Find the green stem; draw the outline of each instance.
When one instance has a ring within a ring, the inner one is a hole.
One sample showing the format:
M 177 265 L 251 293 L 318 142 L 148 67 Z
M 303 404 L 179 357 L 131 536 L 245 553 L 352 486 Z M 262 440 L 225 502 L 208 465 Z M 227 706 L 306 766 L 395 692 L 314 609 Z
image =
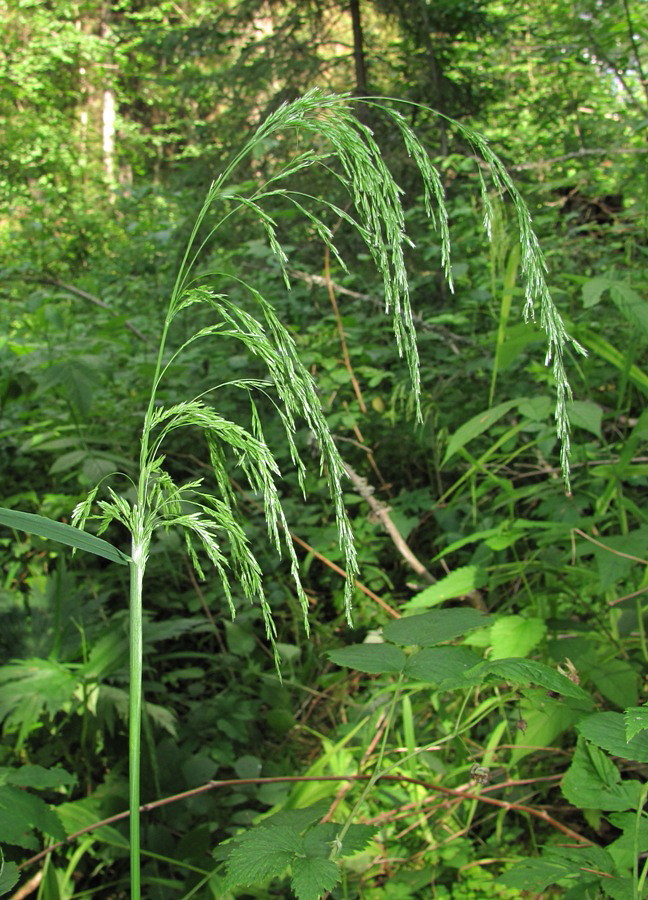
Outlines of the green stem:
M 372 775 L 339 832 L 330 857 L 334 859 L 340 855 L 343 841 L 355 818 L 374 786 L 384 773 L 382 768 L 388 736 L 393 723 L 396 705 L 401 694 L 404 677 L 401 673 L 396 684 L 388 712 L 378 757 Z
M 146 548 L 134 535 L 132 545 L 132 561 L 130 565 L 130 693 L 129 716 L 129 793 L 130 829 L 131 900 L 140 900 L 141 895 L 140 880 L 140 820 L 139 816 L 140 796 L 140 752 L 142 696 L 142 590 L 143 578 L 146 562 Z

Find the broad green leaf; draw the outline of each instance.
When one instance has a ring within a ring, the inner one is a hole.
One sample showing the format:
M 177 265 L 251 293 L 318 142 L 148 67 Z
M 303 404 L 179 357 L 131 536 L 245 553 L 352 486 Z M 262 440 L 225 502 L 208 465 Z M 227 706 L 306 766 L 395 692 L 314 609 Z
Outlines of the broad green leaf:
M 405 666 L 404 673 L 405 678 L 427 682 L 446 689 L 465 688 L 469 686 L 464 674 L 480 663 L 480 658 L 466 647 L 448 647 L 434 647 L 426 648 L 409 657 Z
M 391 622 L 383 628 L 383 635 L 387 640 L 400 645 L 416 645 L 422 647 L 428 647 L 445 642 L 462 635 L 471 630 L 490 624 L 491 619 L 480 611 L 470 608 L 453 608 L 432 611 L 424 614 L 403 618 Z
M 611 287 L 614 282 L 604 277 L 598 276 L 585 281 L 582 287 L 583 303 L 584 308 L 590 308 L 598 304 L 601 300 L 603 293 Z
M 546 623 L 541 619 L 532 617 L 526 618 L 515 615 L 499 617 L 490 630 L 492 650 L 490 658 L 494 660 L 512 657 L 526 657 L 542 640 L 546 631 Z
M 483 586 L 486 581 L 486 574 L 479 566 L 470 565 L 458 568 L 417 594 L 404 604 L 403 608 L 407 610 L 418 609 L 423 609 L 435 606 L 447 600 L 463 596 Z
M 306 856 L 295 858 L 292 864 L 292 875 L 291 884 L 297 900 L 319 900 L 335 887 L 340 877 L 338 866 L 333 860 L 319 857 Z
M 520 718 L 524 724 L 524 730 L 516 730 L 515 745 L 511 752 L 510 761 L 511 766 L 516 765 L 519 761 L 539 748 L 547 748 L 555 745 L 555 741 L 558 736 L 573 726 L 580 716 L 579 712 L 563 702 L 555 700 L 546 695 L 540 700 L 536 697 L 523 700 L 520 706 Z
M 648 729 L 648 706 L 632 707 L 625 710 L 624 715 L 624 720 L 626 732 L 626 739 L 629 741 L 642 731 Z
M 534 422 L 546 422 L 549 418 L 552 411 L 552 403 L 550 398 L 546 396 L 538 396 L 520 400 L 518 404 L 518 410 L 520 414 Z M 528 330 L 527 324 L 522 324 L 522 328 Z
M 0 866 L 0 895 L 3 894 L 9 893 L 19 880 L 20 874 L 16 864 L 12 862 L 4 862 L 4 860 Z
M 229 855 L 227 863 L 228 873 L 226 881 L 229 888 L 239 885 L 250 885 L 268 878 L 281 876 L 291 863 L 296 854 L 303 852 L 303 840 L 296 830 L 287 826 L 278 825 L 267 827 L 256 827 L 236 838 L 235 846 Z
M 609 290 L 611 299 L 625 318 L 638 332 L 643 333 L 644 338 L 648 336 L 648 303 L 629 285 L 625 282 L 602 277 L 597 277 L 587 280 L 583 286 L 583 304 L 585 308 L 591 307 L 599 303 L 604 292 Z
M 633 384 L 644 394 L 648 396 L 648 374 L 634 363 L 627 367 L 627 354 L 617 349 L 597 333 L 580 327 L 570 328 L 570 332 L 587 348 L 624 373 L 627 369 L 627 378 Z
M 630 869 L 633 865 L 637 852 L 642 855 L 648 851 L 648 815 L 644 814 L 637 820 L 636 810 L 631 812 L 611 813 L 606 817 L 612 826 L 621 832 L 620 836 L 611 844 L 607 844 L 607 849 L 617 864 L 619 871 Z M 639 839 L 635 847 L 635 838 Z
M 648 763 L 648 734 L 642 731 L 627 741 L 624 717 L 621 713 L 609 712 L 597 712 L 580 721 L 577 726 L 580 733 L 586 738 L 601 748 L 616 756 L 643 763 Z
M 84 419 L 88 414 L 92 405 L 93 395 L 93 388 L 100 383 L 100 377 L 95 364 L 86 358 L 77 356 L 74 360 L 66 360 L 51 364 L 41 376 L 38 393 L 59 386 Z
M 589 542 L 590 546 L 586 548 L 580 546 L 581 552 L 592 552 L 596 560 L 599 573 L 601 590 L 605 590 L 626 577 L 633 568 L 642 564 L 626 557 L 632 556 L 642 560 L 648 556 L 648 527 L 644 526 L 623 535 L 606 536 L 598 539 L 598 545 L 594 545 Z
M 498 680 L 521 685 L 537 684 L 549 691 L 555 692 L 561 695 L 591 702 L 587 693 L 565 676 L 546 665 L 535 661 L 518 659 L 503 659 L 483 662 L 468 672 L 467 676 L 472 682 L 490 680 Z
M 0 507 L 0 524 L 83 550 L 117 563 L 128 565 L 130 558 L 108 542 L 102 539 L 73 527 L 38 515 Z
M 94 825 L 105 815 L 105 807 L 112 802 L 113 782 L 109 785 L 104 784 L 91 796 L 57 806 L 56 811 L 62 821 L 66 831 L 69 834 Z M 98 841 L 115 848 L 120 851 L 128 851 L 129 846 L 127 838 L 112 825 L 102 825 L 101 827 L 92 829 L 93 840 Z
M 270 825 L 283 825 L 288 826 L 300 832 L 304 831 L 309 826 L 314 824 L 323 818 L 330 808 L 330 803 L 327 799 L 314 804 L 296 809 L 281 810 L 264 820 L 264 827 Z
M 555 884 L 570 876 L 577 877 L 582 874 L 579 867 L 575 863 L 544 856 L 540 858 L 530 858 L 517 863 L 502 875 L 497 878 L 497 882 L 511 888 L 537 893 L 544 891 L 551 885 Z
M 621 313 L 637 332 L 641 333 L 644 340 L 648 337 L 648 302 L 626 283 L 618 281 L 613 283 L 610 292 L 613 301 Z
M 520 398 L 501 403 L 475 416 L 458 428 L 450 438 L 442 463 L 443 466 L 461 449 L 472 440 L 487 430 L 520 402 Z
M 575 400 L 568 403 L 567 407 L 570 421 L 573 426 L 578 427 L 590 432 L 600 438 L 602 437 L 601 430 L 602 416 L 603 410 L 599 405 L 590 401 L 579 401 Z
M 637 670 L 625 660 L 616 658 L 608 659 L 594 660 L 586 669 L 587 678 L 591 680 L 599 692 L 607 699 L 621 709 L 638 702 L 639 676 Z
M 376 827 L 362 824 L 353 824 L 349 828 L 343 840 L 341 854 L 342 857 L 350 856 L 364 850 L 373 839 L 379 830 Z
M 18 787 L 3 784 L 0 788 L 0 844 L 13 844 L 30 849 L 34 848 L 38 845 L 28 832 L 35 828 L 59 841 L 66 837 L 60 818 L 41 798 Z
M 85 449 L 75 449 L 58 457 L 52 464 L 49 469 L 49 474 L 56 474 L 67 471 L 71 469 L 76 469 L 86 457 L 88 451 Z
M 401 671 L 406 661 L 406 654 L 401 650 L 388 644 L 380 643 L 369 643 L 365 644 L 359 644 L 336 650 L 330 651 L 328 655 L 329 659 L 337 665 L 349 667 L 370 674 L 397 673 Z
M 618 769 L 606 754 L 591 742 L 580 739 L 571 763 L 562 780 L 561 788 L 566 799 L 575 806 L 584 809 L 593 809 L 607 811 L 622 811 L 636 808 L 642 791 L 642 784 L 636 780 L 622 780 Z
M 589 846 L 575 849 L 565 849 L 554 847 L 547 848 L 539 859 L 527 859 L 515 864 L 512 868 L 497 879 L 498 882 L 527 891 L 543 891 L 550 885 L 568 879 L 566 885 L 577 884 L 581 888 L 587 883 L 588 869 L 593 882 L 598 882 L 595 872 L 603 872 L 607 874 L 616 874 L 614 861 L 607 851 L 597 846 Z
M 17 769 L 5 768 L 0 769 L 0 784 L 10 784 L 21 787 L 28 787 L 34 789 L 47 789 L 59 787 L 63 785 L 68 786 L 73 785 L 76 781 L 76 777 L 60 768 L 46 769 L 39 765 L 24 765 Z
M 19 742 L 21 743 L 31 727 L 39 721 L 43 709 L 54 716 L 73 695 L 78 683 L 76 677 L 66 668 L 55 661 L 34 658 L 24 660 L 0 668 L 0 721 L 6 720 L 5 728 L 19 727 Z

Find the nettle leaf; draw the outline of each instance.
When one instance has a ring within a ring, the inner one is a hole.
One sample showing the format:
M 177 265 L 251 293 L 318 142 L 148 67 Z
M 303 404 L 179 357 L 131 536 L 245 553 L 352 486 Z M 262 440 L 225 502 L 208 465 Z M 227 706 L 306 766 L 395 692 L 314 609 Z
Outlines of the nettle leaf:
M 581 739 L 578 745 L 570 766 L 563 778 L 561 787 L 564 796 L 572 804 L 582 809 L 595 809 L 607 811 L 621 811 L 637 808 L 643 785 L 637 780 L 622 780 L 618 769 L 605 753 L 596 746 Z
M 63 840 L 66 834 L 58 815 L 39 797 L 31 794 L 21 788 L 3 784 L 0 788 L 0 843 L 17 845 L 29 849 L 34 849 L 39 845 L 30 832 L 35 828 L 58 840 Z
M 235 845 L 228 858 L 227 865 L 228 872 L 226 882 L 229 889 L 239 885 L 251 885 L 266 879 L 283 875 L 298 853 L 303 853 L 303 839 L 297 830 L 288 826 L 276 825 L 268 827 L 256 827 L 237 837 Z
M 582 720 L 577 725 L 577 729 L 584 737 L 601 748 L 618 757 L 644 763 L 648 763 L 648 735 L 644 731 L 638 733 L 629 740 L 627 738 L 624 716 L 620 713 L 610 712 L 597 712 Z
M 517 863 L 497 879 L 497 882 L 511 888 L 536 892 L 544 891 L 548 886 L 555 884 L 568 877 L 578 875 L 580 871 L 577 865 L 570 862 L 547 857 L 526 859 Z
M 491 629 L 491 659 L 502 659 L 512 657 L 525 657 L 541 642 L 546 632 L 546 624 L 543 619 L 537 618 L 512 615 L 499 617 Z
M 77 685 L 77 679 L 67 668 L 52 660 L 33 658 L 20 661 L 0 668 L 0 721 L 6 720 L 6 728 L 20 726 L 20 742 L 31 727 L 38 722 L 43 710 L 54 716 L 73 695 Z
M 298 900 L 317 900 L 334 888 L 338 881 L 340 876 L 337 864 L 332 860 L 319 857 L 306 856 L 296 858 L 292 865 L 292 874 L 291 885 Z
M 264 820 L 262 828 L 271 825 L 286 825 L 300 832 L 322 819 L 326 814 L 330 807 L 330 802 L 327 800 L 323 800 L 306 807 L 298 809 L 281 810 Z
M 342 847 L 340 855 L 344 857 L 363 851 L 376 835 L 379 829 L 371 825 L 359 824 L 353 824 L 349 828 L 342 842 Z
M 404 671 L 404 677 L 430 683 L 446 689 L 455 688 L 465 688 L 470 686 L 465 677 L 466 673 L 473 669 L 481 661 L 478 656 L 465 647 L 436 647 L 424 649 L 408 658 Z
M 84 532 L 74 527 L 38 515 L 0 507 L 0 524 L 83 550 L 117 563 L 126 565 L 130 562 L 130 558 L 105 540 Z
M 481 567 L 474 565 L 470 565 L 458 568 L 417 594 L 404 604 L 404 609 L 408 610 L 429 608 L 437 605 L 447 600 L 463 596 L 484 586 L 487 580 L 487 575 Z
M 9 893 L 19 880 L 20 874 L 16 864 L 12 862 L 5 863 L 3 860 L 0 869 L 0 895 Z
M 616 876 L 616 867 L 610 854 L 602 848 L 595 846 L 573 849 L 547 848 L 539 859 L 526 859 L 516 864 L 508 871 L 498 878 L 497 882 L 513 888 L 536 892 L 543 891 L 551 885 L 567 880 L 566 884 L 577 883 L 581 889 L 587 882 L 588 869 L 592 873 L 591 881 L 598 882 L 597 872 Z M 607 887 L 608 878 L 604 880 Z
M 428 647 L 445 642 L 462 635 L 471 630 L 490 624 L 491 620 L 488 616 L 477 610 L 470 608 L 453 608 L 436 610 L 420 615 L 400 619 L 389 623 L 383 630 L 383 636 L 394 643 L 401 645 L 415 645 L 423 647 Z
M 625 710 L 624 714 L 624 718 L 626 733 L 626 739 L 629 741 L 642 731 L 648 729 L 648 706 L 632 707 Z
M 399 673 L 403 668 L 407 659 L 403 651 L 389 644 L 377 643 L 369 643 L 355 645 L 327 652 L 329 659 L 337 665 L 348 667 L 370 674 Z
M 617 864 L 619 871 L 627 870 L 632 867 L 638 854 L 642 855 L 648 852 L 648 816 L 644 813 L 638 818 L 635 810 L 616 813 L 610 813 L 606 818 L 614 828 L 618 829 L 621 833 L 617 839 L 606 847 Z
M 40 790 L 73 785 L 76 781 L 76 777 L 60 768 L 46 769 L 38 765 L 24 765 L 17 769 L 5 768 L 0 769 L 0 784 L 8 784 Z
M 546 665 L 535 661 L 518 659 L 503 659 L 483 662 L 466 673 L 471 682 L 499 680 L 514 684 L 523 685 L 536 684 L 550 691 L 579 700 L 584 700 L 591 704 L 591 699 L 587 693 L 565 676 Z

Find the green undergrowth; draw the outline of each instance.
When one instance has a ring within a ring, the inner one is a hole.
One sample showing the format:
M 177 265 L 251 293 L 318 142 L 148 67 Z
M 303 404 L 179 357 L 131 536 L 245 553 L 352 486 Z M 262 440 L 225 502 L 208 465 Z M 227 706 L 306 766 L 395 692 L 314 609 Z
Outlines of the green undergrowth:
M 413 359 L 397 362 L 382 282 L 362 233 L 353 233 L 340 196 L 329 219 L 349 270 L 328 254 L 339 318 L 322 280 L 321 228 L 273 195 L 258 233 L 233 218 L 200 262 L 199 274 L 218 273 L 214 285 L 180 284 L 173 311 L 182 358 L 164 357 L 165 376 L 150 412 L 151 431 L 203 407 L 178 405 L 219 385 L 217 415 L 228 422 L 251 421 L 248 389 L 258 394 L 258 444 L 271 448 L 281 473 L 269 509 L 280 503 L 296 543 L 292 575 L 287 531 L 278 529 L 284 557 L 274 551 L 261 483 L 246 476 L 241 431 L 228 468 L 228 499 L 240 513 L 226 528 L 253 552 L 264 579 L 260 611 L 244 584 L 215 579 L 177 529 L 200 491 L 217 491 L 213 457 L 191 430 L 168 429 L 164 463 L 154 454 L 145 460 L 170 526 L 150 536 L 143 627 L 141 802 L 174 801 L 141 814 L 142 890 L 150 898 L 376 898 L 585 897 L 638 898 L 646 895 L 646 603 L 648 554 L 645 273 L 641 270 L 641 231 L 634 212 L 602 235 L 561 220 L 550 193 L 537 193 L 533 212 L 568 330 L 589 355 L 566 354 L 575 400 L 562 396 L 571 421 L 571 493 L 564 492 L 554 414 L 555 373 L 545 367 L 542 328 L 519 318 L 525 299 L 516 210 L 489 187 L 480 197 L 474 160 L 457 155 L 440 160 L 453 242 L 454 296 L 439 273 L 445 235 L 428 221 L 424 196 L 406 196 L 405 223 L 417 247 L 405 249 L 420 361 L 420 401 L 412 394 Z M 127 817 L 93 827 L 128 808 L 128 589 L 129 521 L 119 499 L 135 507 L 138 443 L 155 371 L 154 322 L 162 295 L 170 296 L 199 195 L 161 187 L 124 197 L 115 216 L 82 267 L 50 248 L 49 282 L 19 281 L 41 270 L 24 237 L 11 272 L 12 317 L 0 347 L 0 457 L 4 474 L 1 506 L 48 518 L 54 531 L 15 520 L 1 532 L 0 837 L 4 855 L 0 886 L 6 892 L 39 872 L 41 898 L 124 897 L 129 887 Z M 325 470 L 338 455 L 366 480 L 400 536 L 434 579 L 410 566 L 349 478 L 331 498 L 318 471 L 323 437 L 299 417 L 289 429 L 303 461 L 307 506 L 286 430 L 261 363 L 280 359 L 287 349 L 301 360 L 332 434 Z M 51 539 L 64 540 L 73 509 L 102 478 L 116 495 L 103 494 L 107 556 L 93 542 L 73 558 Z M 257 296 L 235 279 L 251 284 L 282 321 L 288 337 L 274 357 L 260 332 L 224 298 L 226 280 L 250 310 Z M 342 500 L 354 532 L 359 581 L 391 611 L 359 588 L 352 593 L 329 563 L 354 569 L 334 522 Z M 259 177 L 248 171 L 224 201 L 251 209 Z M 206 206 L 196 234 L 199 247 L 217 222 Z M 70 284 L 110 303 L 109 313 L 69 291 Z M 320 188 L 303 155 L 303 192 Z M 19 869 L 43 849 L 91 827 L 51 853 Z M 480 221 L 489 205 L 493 244 L 486 243 Z M 262 145 L 272 168 L 283 171 L 278 149 Z M 289 262 L 272 245 L 275 226 Z M 219 344 L 218 331 L 247 336 Z M 347 345 L 348 365 L 340 349 L 339 323 Z

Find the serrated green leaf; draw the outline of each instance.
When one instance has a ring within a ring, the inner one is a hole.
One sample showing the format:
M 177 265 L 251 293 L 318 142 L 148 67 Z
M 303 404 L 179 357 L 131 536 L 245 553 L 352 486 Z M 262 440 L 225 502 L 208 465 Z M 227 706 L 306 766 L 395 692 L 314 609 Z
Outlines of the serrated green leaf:
M 591 702 L 589 695 L 564 675 L 539 662 L 519 659 L 504 659 L 483 662 L 465 674 L 472 682 L 496 679 L 519 685 L 537 684 L 549 691 L 555 692 L 563 696 Z
M 324 817 L 330 807 L 330 801 L 327 799 L 305 807 L 297 809 L 281 810 L 269 817 L 263 822 L 264 826 L 273 825 L 286 825 L 301 833 L 309 826 L 315 823 Z
M 648 763 L 648 734 L 642 731 L 627 741 L 624 717 L 621 713 L 609 712 L 597 712 L 580 721 L 577 726 L 578 731 L 586 738 L 599 747 L 609 752 L 615 756 L 644 763 Z
M 38 765 L 24 765 L 17 769 L 0 768 L 0 783 L 11 784 L 15 786 L 26 787 L 39 790 L 72 785 L 76 782 L 76 777 L 60 768 L 46 769 Z
M 436 610 L 416 616 L 406 617 L 391 622 L 383 628 L 383 636 L 388 640 L 400 645 L 416 645 L 422 647 L 430 647 L 448 641 L 469 631 L 489 624 L 492 620 L 482 612 L 471 608 L 453 608 Z
M 236 843 L 228 857 L 227 866 L 228 872 L 226 881 L 229 888 L 239 885 L 250 885 L 268 878 L 282 876 L 296 855 L 303 852 L 303 841 L 300 834 L 294 828 L 278 825 L 267 827 L 256 827 L 236 838 Z
M 586 674 L 600 693 L 618 707 L 622 709 L 627 706 L 638 702 L 639 674 L 626 660 L 616 658 L 610 659 L 606 658 L 594 661 L 587 667 Z
M 120 564 L 129 565 L 130 558 L 108 542 L 71 526 L 38 515 L 0 507 L 0 524 L 86 551 Z
M 562 780 L 561 788 L 566 799 L 575 806 L 584 809 L 594 809 L 606 811 L 623 811 L 637 808 L 643 785 L 637 780 L 622 780 L 618 769 L 606 754 L 595 745 L 581 739 L 574 754 L 572 761 Z
M 534 752 L 535 748 L 555 746 L 555 740 L 562 733 L 573 726 L 579 717 L 579 712 L 561 701 L 557 701 L 547 696 L 538 703 L 538 698 L 522 702 L 520 709 L 520 718 L 524 720 L 526 727 L 524 731 L 516 730 L 515 745 L 511 752 L 510 761 L 511 766 L 517 765 L 521 759 Z
M 38 721 L 44 709 L 52 715 L 59 711 L 72 696 L 77 686 L 77 680 L 68 669 L 53 660 L 35 659 L 27 659 L 0 668 L 0 721 L 6 720 L 6 728 L 20 726 L 20 739 L 21 743 L 31 726 Z
M 614 282 L 604 277 L 599 276 L 586 280 L 582 287 L 583 303 L 584 308 L 591 308 L 599 303 L 604 292 L 610 288 Z
M 443 688 L 469 687 L 464 674 L 479 664 L 480 658 L 465 647 L 433 647 L 424 649 L 408 658 L 404 671 L 404 677 L 430 683 Z
M 334 861 L 317 857 L 297 857 L 292 864 L 292 876 L 291 885 L 298 900 L 317 900 L 334 888 L 340 877 L 338 867 Z
M 612 283 L 610 293 L 611 298 L 621 313 L 637 332 L 641 333 L 644 339 L 648 338 L 648 302 L 635 291 L 625 282 L 616 281 Z
M 487 430 L 520 402 L 520 399 L 513 399 L 486 410 L 473 417 L 461 426 L 450 438 L 442 463 L 444 465 L 461 449 L 469 442 Z
M 361 824 L 353 824 L 349 828 L 342 842 L 341 857 L 349 856 L 364 850 L 377 833 L 379 829 L 373 826 Z
M 398 673 L 402 670 L 406 660 L 406 654 L 401 650 L 391 645 L 382 643 L 370 643 L 366 644 L 359 644 L 328 652 L 329 659 L 337 665 L 349 667 L 370 674 Z
M 93 389 L 100 381 L 96 366 L 82 357 L 77 357 L 73 360 L 65 360 L 51 364 L 41 376 L 38 391 L 40 393 L 53 387 L 61 387 L 70 402 L 77 408 L 82 417 L 86 418 L 91 408 L 93 397 Z
M 588 869 L 592 874 L 592 881 L 599 881 L 595 872 L 603 872 L 607 874 L 615 874 L 615 866 L 610 854 L 602 848 L 595 846 L 590 846 L 571 850 L 564 850 L 560 848 L 547 848 L 539 859 L 526 859 L 516 864 L 496 880 L 500 883 L 526 891 L 539 892 L 554 884 L 570 879 L 566 884 L 577 883 L 582 888 L 588 879 Z
M 515 657 L 526 657 L 542 640 L 546 632 L 546 625 L 543 619 L 531 617 L 527 618 L 516 615 L 498 617 L 490 630 L 492 651 L 490 658 L 494 660 Z
M 30 849 L 34 848 L 36 843 L 29 833 L 34 828 L 58 840 L 63 840 L 66 836 L 60 818 L 40 797 L 29 793 L 21 788 L 3 784 L 0 788 L 0 843 L 12 844 Z
M 632 707 L 625 710 L 624 714 L 625 732 L 627 741 L 629 741 L 642 731 L 648 729 L 648 706 Z
M 3 862 L 0 871 L 0 894 L 8 893 L 16 884 L 19 880 L 20 874 L 16 864 L 12 862 Z
M 528 891 L 541 892 L 551 885 L 556 883 L 571 875 L 575 875 L 580 872 L 579 868 L 573 863 L 552 858 L 543 857 L 535 859 L 527 859 L 517 863 L 498 878 L 497 882 L 511 888 Z
M 449 599 L 463 596 L 483 586 L 486 582 L 486 574 L 481 567 L 474 565 L 469 565 L 458 568 L 417 594 L 403 605 L 405 610 L 423 609 L 435 606 Z

